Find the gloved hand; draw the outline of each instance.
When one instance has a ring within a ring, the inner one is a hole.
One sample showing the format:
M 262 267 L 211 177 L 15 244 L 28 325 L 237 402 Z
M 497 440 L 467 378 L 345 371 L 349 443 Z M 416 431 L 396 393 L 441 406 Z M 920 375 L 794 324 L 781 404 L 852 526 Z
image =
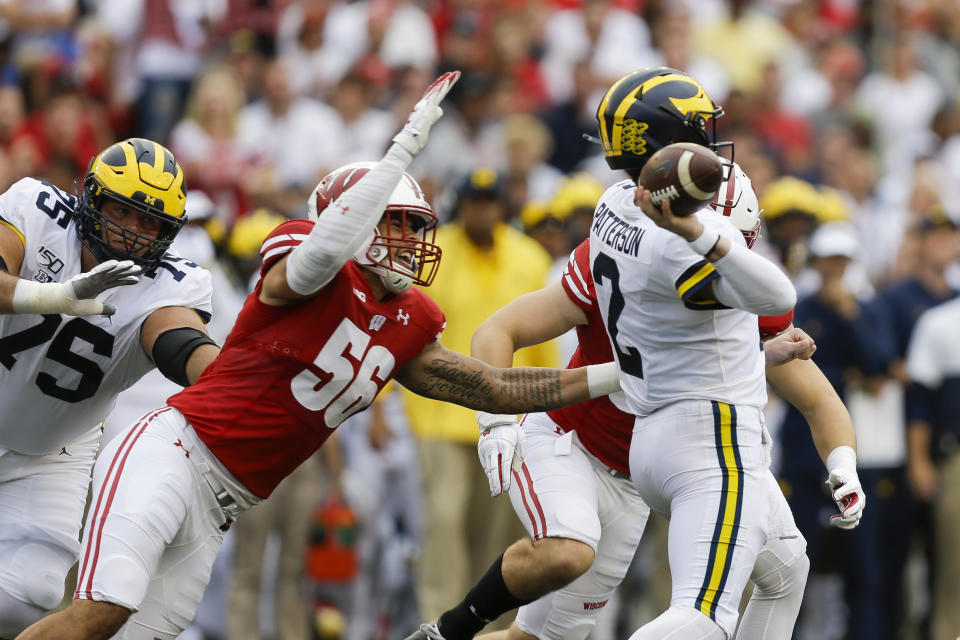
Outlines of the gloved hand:
M 842 446 L 835 449 L 827 458 L 827 464 L 829 472 L 827 483 L 831 491 L 831 496 L 841 513 L 830 517 L 831 526 L 846 529 L 853 529 L 859 524 L 865 504 L 865 496 L 856 471 L 856 462 L 855 453 L 851 447 Z
M 460 71 L 446 72 L 429 86 L 422 97 L 415 105 L 403 128 L 392 140 L 398 144 L 412 156 L 416 156 L 426 145 L 430 129 L 443 113 L 439 105 L 460 76 Z
M 520 471 L 527 449 L 526 435 L 514 415 L 500 414 L 491 414 L 483 411 L 476 413 L 481 433 L 478 444 L 478 454 L 482 465 L 487 476 L 492 497 L 509 490 L 512 479 L 511 471 Z
M 62 283 L 41 283 L 24 280 L 18 281 L 14 293 L 12 303 L 13 310 L 18 313 L 59 313 L 76 316 L 99 315 L 108 316 L 114 314 L 116 310 L 112 305 L 95 301 L 96 296 L 113 287 L 136 284 L 139 280 L 140 267 L 130 260 L 121 261 L 109 260 L 98 265 L 88 272 L 78 274 Z

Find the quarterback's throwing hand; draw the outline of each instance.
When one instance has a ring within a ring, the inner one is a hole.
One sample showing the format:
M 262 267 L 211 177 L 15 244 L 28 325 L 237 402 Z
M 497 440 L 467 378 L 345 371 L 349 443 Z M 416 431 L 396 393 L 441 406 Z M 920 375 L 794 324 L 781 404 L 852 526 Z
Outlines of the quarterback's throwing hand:
M 526 436 L 514 415 L 492 414 L 480 411 L 477 415 L 478 422 L 481 432 L 478 444 L 478 454 L 482 465 L 487 476 L 492 497 L 509 490 L 512 477 L 511 471 L 520 471 L 527 449 Z
M 422 97 L 414 107 L 403 128 L 392 140 L 398 144 L 409 153 L 414 156 L 425 147 L 431 126 L 442 116 L 442 111 L 439 105 L 460 76 L 460 71 L 446 72 L 429 86 Z
M 840 514 L 831 516 L 830 522 L 832 526 L 844 529 L 853 529 L 859 524 L 865 504 L 865 495 L 855 470 L 841 468 L 832 470 L 829 475 L 827 482 L 832 494 L 832 498 L 840 510 Z

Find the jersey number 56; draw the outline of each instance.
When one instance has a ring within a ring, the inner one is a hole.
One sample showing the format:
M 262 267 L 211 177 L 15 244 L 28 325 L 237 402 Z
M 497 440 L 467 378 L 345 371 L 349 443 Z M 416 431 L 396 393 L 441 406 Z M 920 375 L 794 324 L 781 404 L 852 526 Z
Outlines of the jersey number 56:
M 327 428 L 335 428 L 346 418 L 369 405 L 377 394 L 380 386 L 372 378 L 377 377 L 382 384 L 388 381 L 395 365 L 395 358 L 389 350 L 379 344 L 368 348 L 370 336 L 360 329 L 349 318 L 344 318 L 315 358 L 313 364 L 331 377 L 326 381 L 307 368 L 291 380 L 291 391 L 295 399 L 303 406 L 312 411 L 323 411 Z M 355 372 L 353 363 L 346 354 L 361 362 L 359 367 Z

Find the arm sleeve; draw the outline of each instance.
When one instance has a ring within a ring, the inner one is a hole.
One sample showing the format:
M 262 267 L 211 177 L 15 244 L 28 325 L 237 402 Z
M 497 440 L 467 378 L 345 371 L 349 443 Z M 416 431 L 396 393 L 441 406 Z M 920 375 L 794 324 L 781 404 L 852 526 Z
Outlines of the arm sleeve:
M 302 295 L 308 295 L 314 293 L 327 284 L 354 253 L 370 240 L 392 193 L 412 159 L 412 155 L 394 143 L 380 162 L 339 198 L 323 210 L 307 238 L 289 254 L 286 275 L 288 284 L 292 290 Z
M 729 252 L 722 258 L 711 264 L 720 276 L 715 282 L 713 290 L 718 301 L 727 306 L 737 308 L 761 315 L 778 315 L 786 313 L 793 308 L 797 301 L 796 290 L 786 274 L 774 263 L 740 244 L 732 242 Z

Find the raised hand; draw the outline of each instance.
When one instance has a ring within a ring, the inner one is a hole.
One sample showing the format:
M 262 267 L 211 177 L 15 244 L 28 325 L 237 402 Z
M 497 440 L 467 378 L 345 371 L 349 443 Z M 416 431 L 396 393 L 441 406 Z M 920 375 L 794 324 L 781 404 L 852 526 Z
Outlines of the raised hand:
M 19 280 L 15 287 L 12 304 L 15 313 L 58 313 L 77 316 L 100 315 L 108 316 L 114 314 L 116 310 L 112 305 L 94 300 L 100 293 L 114 287 L 136 284 L 139 280 L 140 267 L 131 261 L 122 261 L 110 260 L 96 266 L 88 272 L 76 275 L 62 283 L 41 283 L 24 280 Z
M 139 280 L 140 267 L 129 260 L 119 262 L 115 260 L 109 260 L 98 265 L 88 272 L 79 274 L 71 278 L 65 283 L 66 287 L 65 295 L 68 300 L 73 300 L 67 313 L 71 315 L 112 315 L 116 310 L 112 305 L 97 302 L 94 298 L 105 290 L 116 287 L 136 284 Z
M 424 94 L 414 107 L 403 128 L 392 140 L 398 144 L 409 153 L 414 156 L 425 147 L 431 126 L 441 117 L 443 112 L 439 105 L 460 76 L 460 71 L 446 72 L 435 80 L 426 90 Z

